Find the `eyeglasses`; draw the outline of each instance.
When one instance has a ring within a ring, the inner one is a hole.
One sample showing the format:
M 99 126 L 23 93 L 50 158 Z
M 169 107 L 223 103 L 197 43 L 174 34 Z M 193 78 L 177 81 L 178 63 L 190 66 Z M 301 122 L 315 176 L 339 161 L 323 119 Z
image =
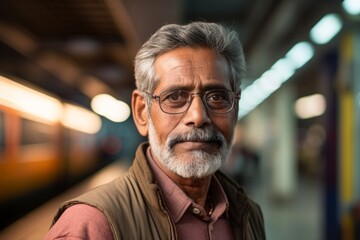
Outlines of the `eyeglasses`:
M 223 114 L 227 113 L 233 110 L 235 101 L 240 99 L 240 94 L 236 94 L 231 91 L 223 89 L 213 90 L 207 91 L 203 93 L 193 93 L 185 90 L 167 91 L 160 93 L 160 95 L 153 95 L 148 92 L 144 92 L 150 95 L 153 99 L 157 100 L 162 111 L 168 114 L 178 114 L 183 113 L 188 110 L 194 96 L 197 95 L 201 96 L 202 101 L 208 110 L 214 113 Z

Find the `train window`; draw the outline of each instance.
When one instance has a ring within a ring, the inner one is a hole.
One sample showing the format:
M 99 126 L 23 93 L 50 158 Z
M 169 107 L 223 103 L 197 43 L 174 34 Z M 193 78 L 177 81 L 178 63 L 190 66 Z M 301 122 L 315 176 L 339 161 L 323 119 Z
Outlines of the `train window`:
M 53 126 L 27 119 L 23 118 L 21 122 L 21 130 L 22 134 L 21 139 L 21 145 L 43 144 L 52 142 L 53 140 L 54 127 Z
M 57 146 L 56 137 L 57 129 L 55 125 L 47 124 L 41 122 L 35 121 L 25 118 L 21 118 L 20 130 L 21 132 L 19 151 L 19 160 L 24 161 L 44 161 L 53 160 L 57 159 Z
M 4 119 L 4 115 L 1 111 L 0 113 L 0 153 L 4 151 L 5 145 L 5 134 Z

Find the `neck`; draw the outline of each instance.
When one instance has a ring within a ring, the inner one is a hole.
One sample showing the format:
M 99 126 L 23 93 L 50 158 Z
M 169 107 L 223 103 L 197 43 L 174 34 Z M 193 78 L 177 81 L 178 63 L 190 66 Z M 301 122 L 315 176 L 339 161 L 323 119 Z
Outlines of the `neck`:
M 209 176 L 200 179 L 199 178 L 193 179 L 195 178 L 190 178 L 185 179 L 177 175 L 174 177 L 170 177 L 186 194 L 189 198 L 190 198 L 196 203 L 200 205 L 205 207 L 212 176 Z

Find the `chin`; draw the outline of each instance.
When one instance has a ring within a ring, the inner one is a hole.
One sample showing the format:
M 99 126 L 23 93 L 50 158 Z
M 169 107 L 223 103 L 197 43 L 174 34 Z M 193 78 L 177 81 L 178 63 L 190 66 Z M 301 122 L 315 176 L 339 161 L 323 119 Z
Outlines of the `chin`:
M 211 154 L 201 151 L 196 151 L 189 154 L 183 154 L 180 156 L 174 156 L 160 160 L 168 169 L 180 176 L 184 178 L 201 178 L 206 177 L 215 173 L 220 168 L 222 163 L 222 159 L 219 154 L 215 155 Z

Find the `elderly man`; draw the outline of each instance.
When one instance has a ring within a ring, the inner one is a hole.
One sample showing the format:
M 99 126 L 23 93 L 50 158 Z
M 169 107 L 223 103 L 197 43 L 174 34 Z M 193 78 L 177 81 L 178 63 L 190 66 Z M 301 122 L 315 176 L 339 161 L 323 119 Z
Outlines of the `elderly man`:
M 218 24 L 212 23 L 195 22 L 187 25 L 167 25 L 158 30 L 140 49 L 135 60 L 135 75 L 137 88 L 132 94 L 132 108 L 134 121 L 141 135 L 148 136 L 149 142 L 139 145 L 132 167 L 126 173 L 112 182 L 99 187 L 63 204 L 54 219 L 53 225 L 47 235 L 47 239 L 67 238 L 86 239 L 226 239 L 258 240 L 265 239 L 263 219 L 259 206 L 248 198 L 243 189 L 218 170 L 228 156 L 237 119 L 240 84 L 245 68 L 244 58 L 241 45 L 235 33 Z

